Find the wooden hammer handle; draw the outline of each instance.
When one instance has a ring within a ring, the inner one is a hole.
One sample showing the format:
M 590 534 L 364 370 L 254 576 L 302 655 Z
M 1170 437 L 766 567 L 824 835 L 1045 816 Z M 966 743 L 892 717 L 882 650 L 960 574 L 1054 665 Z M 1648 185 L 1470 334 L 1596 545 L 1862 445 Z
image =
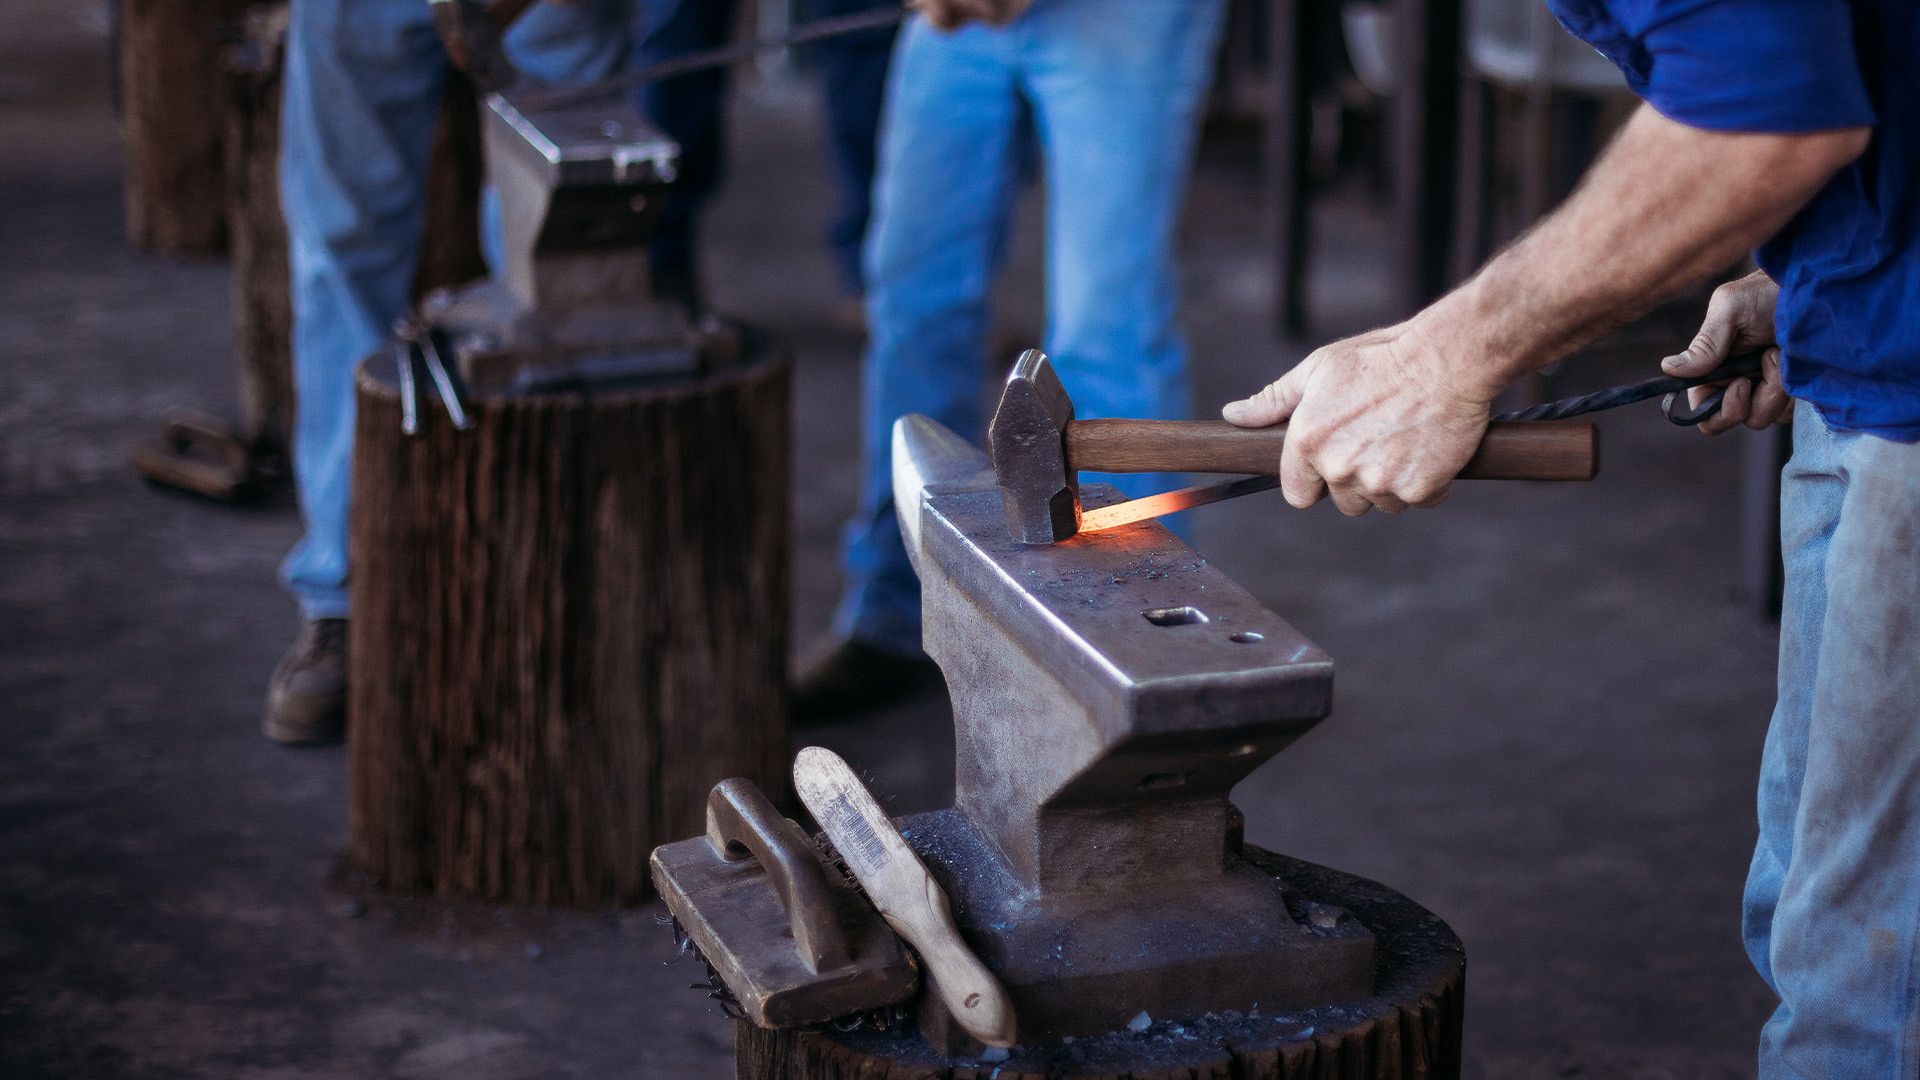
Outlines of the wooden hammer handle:
M 1089 419 L 1068 422 L 1064 435 L 1068 470 L 1119 473 L 1154 472 L 1205 472 L 1273 475 L 1277 472 L 1287 425 L 1264 428 L 1240 428 L 1222 421 L 1164 421 L 1133 419 Z M 1493 421 L 1476 453 L 1458 475 L 1462 478 L 1525 480 L 1588 481 L 1598 472 L 1598 433 L 1592 422 L 1566 420 L 1549 422 Z

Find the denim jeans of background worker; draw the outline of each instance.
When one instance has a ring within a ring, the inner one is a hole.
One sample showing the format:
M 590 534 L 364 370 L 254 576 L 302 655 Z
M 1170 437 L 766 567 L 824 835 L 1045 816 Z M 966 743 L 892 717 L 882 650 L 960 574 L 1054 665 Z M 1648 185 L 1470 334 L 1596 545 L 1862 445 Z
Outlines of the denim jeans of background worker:
M 881 103 L 895 31 L 888 26 L 828 39 L 806 46 L 805 60 L 821 77 L 828 153 L 836 183 L 836 208 L 828 235 L 844 305 L 857 312 L 863 290 L 859 255 L 868 220 Z M 685 296 L 697 307 L 704 304 L 698 279 L 696 234 L 700 210 L 718 189 L 724 173 L 723 113 L 728 79 L 724 68 L 651 83 L 638 90 L 639 104 L 682 148 L 679 178 L 657 224 L 652 255 L 656 285 L 668 292 Z M 738 6 L 735 0 L 639 0 L 641 15 L 637 67 L 721 46 L 729 40 Z M 799 6 L 801 19 L 826 18 L 895 5 L 895 0 L 811 0 Z
M 1787 573 L 1775 707 L 1758 784 L 1760 834 L 1745 893 L 1743 929 L 1749 956 L 1781 1001 L 1760 1035 L 1761 1080 L 1909 1080 L 1920 1075 L 1920 307 L 1920 10 L 1909 0 L 1550 0 L 1561 22 L 1616 63 L 1645 102 L 1567 203 L 1454 292 L 1404 323 L 1323 347 L 1255 397 L 1227 406 L 1227 419 L 1249 426 L 1290 422 L 1281 468 L 1282 487 L 1295 506 L 1329 496 L 1348 514 L 1436 505 L 1484 432 L 1493 398 L 1514 377 L 1547 364 L 1751 248 L 1760 272 L 1720 287 L 1692 346 L 1664 363 L 1670 374 L 1705 374 L 1734 351 L 1770 350 L 1761 384 L 1734 383 L 1708 432 L 1793 418 L 1795 451 L 1782 479 L 1782 538 Z
M 354 411 L 352 372 L 406 309 L 420 246 L 429 148 L 448 61 L 423 0 L 303 0 L 295 6 L 287 45 L 281 193 L 290 234 L 297 400 L 294 467 L 307 532 L 282 565 L 282 580 L 300 603 L 306 626 L 272 677 L 264 726 L 269 737 L 294 744 L 338 740 L 344 725 L 348 495 Z M 526 12 L 507 35 L 508 52 L 522 72 L 553 85 L 578 85 L 622 70 L 724 44 L 732 27 L 732 0 L 586 0 L 565 6 L 541 3 Z M 655 289 L 700 306 L 695 240 L 698 214 L 721 180 L 724 73 L 715 70 L 650 84 L 638 91 L 643 109 L 682 144 L 681 176 L 654 245 Z M 859 292 L 855 254 L 865 223 L 866 199 L 891 32 L 883 28 L 817 47 L 829 103 L 828 142 L 842 188 L 832 241 L 849 295 Z M 866 9 L 886 0 L 815 0 L 821 15 Z
M 354 422 L 353 372 L 407 309 L 422 236 L 426 177 L 434 125 L 449 63 L 425 3 L 417 0 L 303 0 L 293 6 L 286 51 L 282 125 L 281 192 L 290 245 L 296 414 L 292 461 L 306 533 L 280 567 L 282 581 L 300 604 L 306 627 L 271 679 L 264 725 L 268 737 L 292 743 L 336 741 L 344 724 L 348 506 Z M 574 6 L 535 5 L 508 32 L 507 50 L 524 72 L 555 84 L 576 84 L 617 72 L 626 59 L 632 0 L 591 0 Z
M 989 291 L 1002 255 L 1021 177 L 1025 131 L 1038 136 L 1045 200 L 1046 329 L 1042 343 L 1082 416 L 1184 417 L 1188 407 L 1187 350 L 1176 322 L 1175 233 L 1222 20 L 1223 0 L 1034 0 L 1030 7 L 1003 0 L 929 2 L 902 30 L 889 82 L 866 257 L 869 342 L 862 373 L 862 497 L 844 536 L 846 581 L 830 638 L 799 668 L 793 714 L 802 723 L 875 706 L 932 682 L 932 667 L 920 651 L 920 589 L 902 545 L 891 497 L 889 446 L 892 423 L 903 414 L 923 413 L 964 434 L 984 432 L 981 393 L 988 365 Z M 1151 479 L 1127 478 L 1121 486 L 1152 484 Z

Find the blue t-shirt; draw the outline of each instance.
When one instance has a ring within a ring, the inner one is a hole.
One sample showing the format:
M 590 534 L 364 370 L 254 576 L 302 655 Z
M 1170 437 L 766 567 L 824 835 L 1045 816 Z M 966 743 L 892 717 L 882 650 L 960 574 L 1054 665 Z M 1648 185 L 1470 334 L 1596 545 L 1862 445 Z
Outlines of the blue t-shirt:
M 1756 261 L 1780 286 L 1776 325 L 1788 390 L 1816 404 L 1832 426 L 1920 442 L 1920 4 L 1913 0 L 1547 0 L 1560 22 L 1620 66 L 1632 89 L 1665 117 L 1710 130 L 1791 133 L 1874 126 L 1873 138 L 1863 156 L 1839 173 L 1774 237 L 1755 252 Z

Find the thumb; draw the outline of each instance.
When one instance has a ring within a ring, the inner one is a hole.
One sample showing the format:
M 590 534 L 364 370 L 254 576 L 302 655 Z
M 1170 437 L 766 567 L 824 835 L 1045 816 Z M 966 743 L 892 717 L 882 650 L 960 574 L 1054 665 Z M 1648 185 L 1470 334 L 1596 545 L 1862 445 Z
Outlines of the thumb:
M 1222 410 L 1222 417 L 1236 426 L 1254 428 L 1271 426 L 1289 418 L 1301 400 L 1311 359 L 1301 363 L 1251 397 L 1228 403 Z
M 1706 374 L 1724 362 L 1728 357 L 1731 326 L 1720 326 L 1709 311 L 1709 317 L 1683 352 L 1664 358 L 1661 366 L 1669 376 L 1690 377 Z

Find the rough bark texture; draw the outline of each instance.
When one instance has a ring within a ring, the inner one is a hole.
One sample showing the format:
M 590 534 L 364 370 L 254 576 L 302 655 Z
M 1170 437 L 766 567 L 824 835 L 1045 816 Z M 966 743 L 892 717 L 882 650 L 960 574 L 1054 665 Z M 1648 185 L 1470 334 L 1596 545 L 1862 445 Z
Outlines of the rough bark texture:
M 786 360 L 763 349 L 746 367 L 667 389 L 474 400 L 475 428 L 456 433 L 435 397 L 422 397 L 422 434 L 404 437 L 390 361 L 374 360 L 360 370 L 351 524 L 350 822 L 352 855 L 378 884 L 397 890 L 582 907 L 637 903 L 649 896 L 647 858 L 653 846 L 701 832 L 707 791 L 722 778 L 745 775 L 773 794 L 785 790 L 785 669 L 790 556 L 789 381 Z
M 256 462 L 284 469 L 294 422 L 288 241 L 279 192 L 280 106 L 287 4 L 254 7 L 248 14 L 246 41 L 228 53 L 225 155 L 228 190 L 228 232 L 234 264 L 233 301 L 241 409 L 241 434 Z
M 1379 961 L 1376 996 L 1365 1001 L 1276 1014 L 1156 1023 L 1143 1033 L 1120 1032 L 1059 1047 L 1019 1048 L 1003 1063 L 951 1061 L 937 1057 L 916 1030 L 770 1030 L 736 1020 L 736 1080 L 1039 1080 L 1054 1077 L 1124 1080 L 1457 1080 L 1460 1074 L 1465 960 L 1458 938 L 1440 920 L 1405 897 L 1371 881 L 1248 847 L 1249 859 L 1284 880 L 1308 900 L 1344 907 L 1376 934 Z
M 129 242 L 138 249 L 166 257 L 206 256 L 224 252 L 227 240 L 226 189 L 223 161 L 223 88 L 222 38 L 245 11 L 248 0 L 121 0 L 119 45 L 122 113 L 126 144 L 125 175 L 126 216 Z

